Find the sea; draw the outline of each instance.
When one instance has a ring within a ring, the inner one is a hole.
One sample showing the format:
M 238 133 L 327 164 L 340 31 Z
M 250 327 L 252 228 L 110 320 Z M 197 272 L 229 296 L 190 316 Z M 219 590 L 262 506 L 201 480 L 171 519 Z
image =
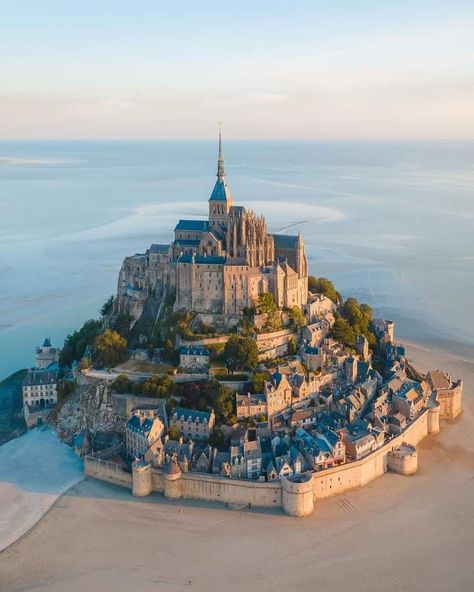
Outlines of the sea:
M 372 306 L 376 314 L 395 321 L 397 339 L 457 346 L 467 358 L 474 358 L 474 141 L 224 141 L 226 176 L 236 202 L 265 215 L 271 232 L 303 234 L 312 275 L 330 277 L 345 297 L 352 295 Z M 176 221 L 181 218 L 205 218 L 216 172 L 216 141 L 0 141 L 0 380 L 15 371 L 33 364 L 34 348 L 48 336 L 59 347 L 68 334 L 99 314 L 100 307 L 115 290 L 118 273 L 124 256 L 145 251 L 151 243 L 171 242 Z

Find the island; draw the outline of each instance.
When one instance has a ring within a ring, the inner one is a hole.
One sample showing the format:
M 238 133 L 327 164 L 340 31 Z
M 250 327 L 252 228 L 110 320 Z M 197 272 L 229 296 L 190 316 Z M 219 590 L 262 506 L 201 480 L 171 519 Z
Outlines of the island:
M 186 498 L 226 503 L 231 507 L 281 508 L 288 515 L 297 517 L 311 515 L 318 501 L 367 484 L 389 470 L 408 477 L 416 472 L 419 461 L 417 446 L 426 436 L 439 433 L 441 419 L 453 420 L 461 413 L 463 383 L 438 368 L 423 374 L 407 358 L 405 348 L 395 340 L 395 322 L 374 317 L 371 307 L 351 297 L 344 299 L 330 280 L 309 275 L 303 236 L 269 233 L 265 218 L 235 203 L 225 175 L 221 134 L 219 130 L 217 179 L 210 197 L 208 219 L 179 219 L 170 244 L 152 244 L 145 252 L 126 257 L 119 274 L 116 293 L 103 306 L 100 319 L 87 321 L 81 329 L 68 336 L 61 351 L 47 337 L 36 351 L 35 367 L 28 370 L 22 385 L 24 417 L 29 428 L 49 422 L 83 460 L 85 475 L 128 488 L 137 497 L 159 492 L 170 499 Z

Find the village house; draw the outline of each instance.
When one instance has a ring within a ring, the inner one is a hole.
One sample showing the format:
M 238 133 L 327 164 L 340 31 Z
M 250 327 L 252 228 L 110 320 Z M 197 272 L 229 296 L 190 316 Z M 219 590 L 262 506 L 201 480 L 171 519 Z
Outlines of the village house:
M 265 381 L 264 388 L 264 393 L 267 404 L 267 411 L 269 419 L 290 408 L 292 403 L 292 387 L 286 376 L 277 371 L 272 374 L 269 381 Z
M 161 418 L 157 415 L 150 412 L 150 410 L 136 410 L 125 425 L 125 442 L 127 455 L 131 458 L 142 458 L 153 443 L 154 443 L 165 433 L 165 426 Z
M 429 389 L 426 382 L 422 383 L 421 384 L 413 381 L 406 381 L 401 386 L 392 396 L 392 401 L 394 412 L 395 414 L 399 412 L 411 421 L 424 409 L 427 398 L 429 394 Z
M 256 418 L 267 415 L 267 405 L 265 397 L 263 394 L 249 394 L 243 395 L 236 393 L 236 415 L 238 420 L 245 419 L 249 417 Z
M 179 365 L 183 372 L 196 373 L 207 373 L 209 368 L 210 360 L 210 354 L 208 349 L 203 346 L 195 346 L 191 345 L 189 346 L 184 346 L 179 349 Z
M 308 299 L 308 303 L 304 307 L 304 312 L 311 324 L 312 323 L 329 313 L 334 313 L 337 307 L 334 302 L 324 295 L 322 294 L 310 294 Z
M 301 428 L 297 428 L 295 436 L 299 446 L 299 448 L 310 468 L 315 471 L 319 471 L 345 462 L 345 447 L 343 441 L 337 435 L 329 437 L 324 433 L 317 433 L 313 436 Z
M 170 419 L 170 426 L 177 427 L 181 434 L 186 437 L 196 440 L 208 440 L 215 423 L 215 417 L 214 410 L 206 411 L 198 411 L 181 407 L 176 407 Z

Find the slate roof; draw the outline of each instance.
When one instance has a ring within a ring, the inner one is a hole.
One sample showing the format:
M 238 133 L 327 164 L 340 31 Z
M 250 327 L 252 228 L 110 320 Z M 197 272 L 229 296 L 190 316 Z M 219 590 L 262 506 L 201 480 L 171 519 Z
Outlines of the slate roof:
M 154 253 L 167 253 L 169 248 L 169 244 L 152 244 L 149 249 L 149 252 Z
M 275 248 L 293 249 L 297 247 L 297 243 L 298 237 L 295 235 L 291 235 L 273 234 Z
M 59 378 L 59 374 L 57 370 L 50 370 L 48 366 L 48 369 L 30 369 L 27 374 L 23 382 L 23 386 L 46 385 L 56 384 Z
M 198 239 L 176 239 L 174 242 L 175 245 L 192 246 L 199 246 L 201 241 Z
M 219 177 L 217 180 L 210 197 L 208 201 L 232 201 L 232 195 L 230 189 L 227 184 L 225 177 Z
M 191 346 L 182 346 L 179 350 L 179 354 L 187 355 L 202 356 L 208 356 L 209 354 L 209 350 L 203 346 L 195 346 L 189 345 Z
M 42 347 L 51 347 L 51 342 L 50 338 L 46 337 L 43 343 Z
M 128 429 L 132 431 L 137 432 L 146 437 L 148 436 L 154 424 L 155 418 L 144 418 L 142 422 L 141 418 L 137 415 L 133 415 L 128 421 L 126 425 Z
M 209 222 L 206 220 L 186 220 L 180 219 L 177 225 L 176 224 L 175 230 L 186 231 L 201 231 L 203 232 L 209 230 Z
M 185 421 L 196 421 L 209 423 L 210 419 L 210 412 L 200 411 L 180 407 L 176 407 L 173 415 L 173 419 L 179 419 L 183 416 Z
M 218 265 L 216 264 L 223 265 L 225 262 L 225 258 L 218 256 L 204 256 L 196 255 L 194 258 L 194 262 L 197 264 L 209 264 Z M 178 258 L 178 263 L 192 263 L 192 255 L 183 255 Z

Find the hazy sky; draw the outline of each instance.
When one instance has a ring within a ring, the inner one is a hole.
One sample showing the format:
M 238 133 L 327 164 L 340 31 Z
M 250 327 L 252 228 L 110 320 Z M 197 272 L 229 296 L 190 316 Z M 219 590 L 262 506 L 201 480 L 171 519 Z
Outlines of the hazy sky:
M 474 1 L 416 0 L 237 1 L 233 2 L 137 0 L 47 0 L 23 1 L 0 0 L 0 138 L 194 138 L 215 137 L 215 121 L 224 120 L 226 137 L 243 138 L 474 138 Z

